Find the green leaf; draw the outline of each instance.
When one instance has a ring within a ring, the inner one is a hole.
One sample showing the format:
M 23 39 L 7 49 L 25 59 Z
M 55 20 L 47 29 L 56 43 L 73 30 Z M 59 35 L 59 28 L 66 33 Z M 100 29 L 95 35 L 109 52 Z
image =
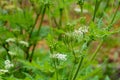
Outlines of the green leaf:
M 107 77 L 106 75 L 105 80 L 111 80 L 108 75 Z

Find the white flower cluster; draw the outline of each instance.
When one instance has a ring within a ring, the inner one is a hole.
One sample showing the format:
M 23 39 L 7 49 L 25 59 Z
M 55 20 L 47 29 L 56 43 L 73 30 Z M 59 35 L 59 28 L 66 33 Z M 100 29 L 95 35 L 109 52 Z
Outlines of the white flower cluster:
M 0 73 L 3 73 L 1 74 L 6 73 L 8 72 L 8 70 L 2 69 L 1 69 L 0 68 Z
M 19 43 L 27 47 L 29 47 L 29 43 L 25 41 L 19 41 Z
M 67 55 L 58 53 L 56 54 L 52 54 L 50 57 L 52 58 L 61 60 L 66 61 L 67 60 L 66 56 L 67 58 Z
M 8 43 L 11 42 L 15 42 L 16 41 L 15 38 L 9 38 L 5 41 Z
M 12 55 L 16 55 L 16 53 L 12 51 L 8 51 L 9 54 Z
M 9 60 L 5 60 L 4 63 L 5 65 L 5 69 L 0 69 L 0 74 L 3 74 L 8 72 L 10 68 L 14 66 Z
M 9 69 L 14 66 L 9 60 L 5 60 L 4 65 L 5 63 L 5 69 Z
M 73 38 L 77 38 L 81 37 L 82 38 L 84 34 L 88 32 L 88 27 L 86 26 L 82 26 L 84 27 L 80 27 L 80 28 L 75 30 L 72 32 L 67 32 L 66 35 Z
M 75 36 L 82 36 L 83 34 L 88 32 L 88 27 L 86 26 L 82 27 L 78 28 L 80 29 L 74 31 L 73 34 Z
M 27 47 L 29 47 L 29 43 L 25 41 L 21 41 L 23 40 L 19 41 L 19 44 L 21 44 Z M 8 38 L 6 41 L 7 43 L 12 42 L 16 42 L 16 39 L 14 38 Z

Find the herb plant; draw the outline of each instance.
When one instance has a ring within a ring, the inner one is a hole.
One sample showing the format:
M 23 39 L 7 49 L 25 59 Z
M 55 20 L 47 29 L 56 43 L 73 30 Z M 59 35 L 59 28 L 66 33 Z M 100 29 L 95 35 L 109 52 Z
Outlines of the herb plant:
M 109 65 L 109 59 L 104 57 L 102 62 L 98 61 L 99 55 L 105 55 L 103 54 L 97 54 L 102 51 L 101 49 L 106 41 L 110 42 L 109 37 L 116 35 L 114 34 L 119 34 L 120 30 L 119 27 L 115 28 L 115 24 L 119 21 L 120 15 L 119 9 L 120 5 L 120 0 L 1 0 L 0 3 L 0 80 L 117 80 L 120 78 L 117 76 L 110 76 L 115 73 L 115 70 L 105 71 L 104 70 L 110 68 L 106 66 Z M 41 46 L 40 42 L 43 42 L 44 46 Z M 94 42 L 97 42 L 96 46 L 94 46 Z

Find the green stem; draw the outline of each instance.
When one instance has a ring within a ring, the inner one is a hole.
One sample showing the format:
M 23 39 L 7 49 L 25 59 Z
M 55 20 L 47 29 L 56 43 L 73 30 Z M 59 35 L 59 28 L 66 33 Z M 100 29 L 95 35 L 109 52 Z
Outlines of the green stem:
M 72 71 L 71 69 L 69 76 L 69 80 L 73 77 L 72 76 L 75 66 L 75 62 L 72 67 Z
M 53 19 L 54 22 L 57 28 L 59 26 L 57 21 L 52 12 L 52 11 L 49 10 L 52 16 L 51 19 Z
M 79 62 L 78 66 L 72 79 L 73 80 L 75 80 L 78 74 L 79 70 L 80 69 L 83 62 L 84 57 L 82 56 L 80 61 Z
M 93 54 L 91 60 L 89 61 L 93 61 L 101 47 L 103 43 L 103 39 L 99 44 L 97 48 Z
M 113 17 L 111 21 L 111 23 L 112 25 L 114 21 L 118 11 L 119 10 L 120 2 L 119 2 L 118 6 Z
M 56 64 L 57 60 L 56 59 L 52 59 L 54 65 L 55 73 L 56 80 L 60 80 L 58 78 L 58 74 L 57 63 Z
M 68 79 L 70 80 L 72 77 L 73 72 L 76 64 L 75 65 L 76 61 L 76 57 L 75 54 L 72 43 L 72 40 L 70 40 L 70 43 L 65 42 L 68 41 L 68 37 L 65 37 L 65 41 L 64 42 L 66 46 L 68 49 L 69 50 L 71 51 L 74 57 L 75 61 L 72 66 L 72 70 L 71 68 Z
M 74 57 L 76 63 L 76 57 L 73 47 L 72 40 L 71 38 L 70 45 L 69 47 L 71 48 L 71 51 Z
M 72 79 L 73 80 L 75 80 L 81 67 L 84 59 L 84 56 L 82 55 L 80 60 L 79 61 L 78 66 Z M 88 40 L 82 45 L 87 47 L 82 47 L 82 50 L 81 48 L 80 52 L 81 54 L 84 50 L 85 52 L 88 47 L 88 45 L 91 40 Z
M 102 0 L 98 1 L 99 0 L 96 0 L 95 6 L 94 13 L 92 20 L 93 22 L 95 20 L 96 14 L 99 8 L 100 4 Z
M 38 12 L 36 17 L 35 20 L 34 24 L 30 27 L 32 27 L 29 34 L 28 42 L 30 43 L 30 39 L 31 39 L 33 31 L 35 27 L 35 25 L 36 25 L 40 15 L 42 10 L 42 7 L 40 7 L 40 11 Z M 26 51 L 25 51 L 27 55 L 26 56 L 26 60 L 29 59 L 29 50 L 31 46 L 31 43 L 28 48 L 27 46 L 27 48 Z M 31 0 L 30 1 L 31 3 L 34 8 L 34 5 Z
M 102 13 L 101 14 L 100 18 L 102 18 L 104 16 L 104 12 L 105 12 L 108 6 L 110 0 L 107 0 L 106 3 L 105 7 L 104 8 Z
M 7 55 L 9 59 L 10 60 L 11 60 L 11 56 L 8 52 L 9 50 L 5 45 L 4 43 L 3 45 L 4 49 L 7 51 Z
M 37 32 L 37 36 L 39 36 L 39 34 L 42 24 L 44 17 L 46 9 L 46 5 L 45 5 L 43 10 L 41 19 L 39 27 Z M 36 44 L 37 46 L 37 41 L 35 41 L 35 44 L 33 46 L 32 52 L 30 56 L 30 62 L 32 62 L 32 58 L 35 50 Z
M 63 12 L 63 8 L 60 8 L 60 15 L 59 24 L 58 29 L 59 27 L 59 30 L 62 25 L 62 18 Z
M 28 41 L 29 43 L 32 36 L 32 34 L 36 24 L 37 24 L 37 21 L 40 15 L 41 14 L 37 14 L 37 16 L 35 20 L 35 23 L 33 25 L 29 35 L 29 39 Z M 26 60 L 29 58 L 29 51 L 31 44 L 26 50 L 27 53 Z
M 42 6 L 39 12 L 36 17 L 34 24 L 33 24 L 30 32 L 29 39 L 31 38 L 32 34 L 36 24 L 37 24 L 37 22 L 41 13 L 42 9 Z
M 83 15 L 83 5 L 80 5 L 81 11 L 81 15 Z
M 56 62 L 56 60 L 54 64 L 55 66 L 56 76 L 56 80 L 60 80 L 58 78 L 58 71 Z
M 59 25 L 55 17 L 54 16 L 53 12 L 49 10 L 51 9 L 50 8 L 48 9 L 51 15 L 51 20 L 52 18 L 54 22 L 57 28 Z
M 83 14 L 83 8 L 84 0 L 79 0 L 78 3 L 79 6 L 81 10 L 81 17 Z
M 76 56 L 72 45 L 71 43 L 71 47 L 72 53 L 74 57 L 74 62 L 72 68 L 71 72 L 70 70 L 69 80 L 72 78 L 72 74 L 74 70 L 74 68 L 76 64 Z
M 107 29 L 108 29 L 108 31 L 112 28 L 113 24 L 114 21 L 118 11 L 119 10 L 120 2 L 119 3 L 116 10 L 114 15 L 110 23 L 110 24 Z
M 45 4 L 43 11 L 40 23 L 37 34 L 38 36 L 42 25 L 42 24 L 44 17 L 46 9 L 46 5 Z
M 62 18 L 63 12 L 63 8 L 60 8 L 60 17 L 59 22 L 58 29 L 61 29 L 62 25 Z M 62 35 L 61 34 L 58 36 L 58 40 L 61 40 Z
M 93 55 L 90 61 L 93 61 L 101 47 L 104 41 L 104 39 L 99 43 L 99 44 L 97 48 L 93 54 Z M 112 26 L 116 16 L 119 9 L 120 3 L 119 4 L 117 8 L 113 17 L 110 23 L 110 26 L 108 26 L 108 32 L 110 30 Z M 102 37 L 104 38 L 106 37 Z
M 68 6 L 65 6 L 64 9 L 66 20 L 66 22 L 69 22 L 69 13 Z M 64 2 L 65 4 L 65 1 Z

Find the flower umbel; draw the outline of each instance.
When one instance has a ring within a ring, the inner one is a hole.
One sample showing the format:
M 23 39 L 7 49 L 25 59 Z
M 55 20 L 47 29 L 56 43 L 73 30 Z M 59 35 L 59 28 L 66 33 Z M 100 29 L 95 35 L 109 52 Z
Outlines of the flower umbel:
M 8 51 L 9 54 L 12 55 L 16 55 L 16 53 L 12 51 Z
M 19 43 L 27 47 L 29 47 L 29 43 L 25 41 L 19 41 Z
M 73 38 L 79 37 L 83 37 L 84 34 L 88 32 L 88 27 L 86 26 L 82 26 L 84 27 L 80 27 L 79 29 L 76 29 L 72 32 L 67 32 L 66 35 Z
M 67 58 L 67 55 L 58 53 L 57 54 L 53 54 L 49 57 L 56 59 L 63 60 L 63 61 L 67 60 L 66 56 Z
M 7 72 L 8 72 L 8 70 L 2 69 L 0 69 L 0 73 L 3 74 Z
M 5 60 L 4 65 L 5 63 L 5 69 L 9 69 L 14 66 L 9 60 Z
M 6 40 L 7 44 L 9 42 L 15 42 L 16 41 L 15 38 L 9 38 Z
M 82 27 L 78 28 L 80 29 L 74 31 L 73 34 L 76 35 L 83 35 L 83 34 L 88 32 L 88 27 L 86 26 Z

